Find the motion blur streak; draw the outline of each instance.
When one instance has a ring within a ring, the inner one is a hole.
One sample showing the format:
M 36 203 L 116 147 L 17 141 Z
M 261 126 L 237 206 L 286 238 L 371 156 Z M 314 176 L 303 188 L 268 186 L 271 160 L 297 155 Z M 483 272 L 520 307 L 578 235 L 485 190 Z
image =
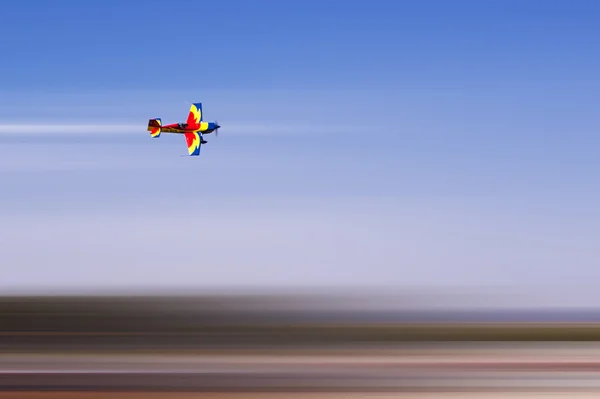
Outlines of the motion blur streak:
M 512 398 L 535 399 L 543 398 L 564 399 L 597 399 L 597 392 L 573 392 L 565 393 L 553 391 L 544 393 L 527 391 L 519 392 L 502 393 L 481 391 L 480 392 L 395 393 L 368 393 L 370 394 L 345 392 L 337 393 L 320 393 L 316 394 L 308 393 L 191 393 L 147 393 L 114 393 L 110 395 L 103 393 L 92 393 L 88 392 L 82 393 L 65 392 L 51 393 L 20 393 L 12 392 L 7 395 L 0 394 L 0 399 L 8 398 L 15 399 L 98 399 L 108 397 L 118 399 L 353 399 L 357 398 L 388 399 L 435 399 L 439 398 L 446 399 L 498 399 Z
M 389 310 L 399 297 L 346 295 L 232 294 L 228 295 L 182 296 L 108 296 L 82 297 L 73 296 L 5 297 L 0 300 L 0 390 L 6 392 L 31 391 L 30 397 L 52 397 L 50 393 L 39 394 L 33 392 L 101 391 L 110 397 L 133 397 L 132 392 L 197 392 L 200 398 L 202 392 L 231 392 L 232 397 L 252 397 L 251 392 L 304 392 L 300 397 L 334 397 L 333 392 L 360 392 L 378 397 L 432 397 L 425 394 L 475 393 L 486 391 L 486 397 L 501 397 L 501 393 L 523 391 L 600 390 L 600 327 L 589 313 L 572 309 L 567 312 L 460 308 L 428 306 L 421 299 L 404 297 L 405 305 Z M 71 397 L 94 397 L 89 393 Z

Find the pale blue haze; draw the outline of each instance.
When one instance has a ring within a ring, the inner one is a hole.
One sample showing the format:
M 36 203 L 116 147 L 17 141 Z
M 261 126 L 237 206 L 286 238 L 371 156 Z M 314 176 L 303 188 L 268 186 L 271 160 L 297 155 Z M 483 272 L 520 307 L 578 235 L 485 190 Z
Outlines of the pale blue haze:
M 173 286 L 390 285 L 526 285 L 577 287 L 600 279 L 600 50 L 600 3 L 593 1 L 266 1 L 211 1 L 128 2 L 30 1 L 3 5 L 0 29 L 0 206 L 0 288 Z M 192 100 L 204 102 L 205 117 L 223 125 L 219 137 L 208 136 L 200 158 L 187 158 L 183 137 L 165 136 L 153 141 L 145 130 L 148 118 L 161 116 L 166 123 L 184 120 Z

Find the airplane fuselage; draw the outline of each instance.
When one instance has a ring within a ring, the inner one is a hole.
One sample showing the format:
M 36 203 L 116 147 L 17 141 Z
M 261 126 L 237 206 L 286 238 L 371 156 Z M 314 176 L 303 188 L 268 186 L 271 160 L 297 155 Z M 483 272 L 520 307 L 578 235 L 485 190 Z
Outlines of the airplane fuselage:
M 212 122 L 205 122 L 203 121 L 193 127 L 185 123 L 178 123 L 166 125 L 162 126 L 161 131 L 167 133 L 177 133 L 181 134 L 198 132 L 203 134 L 209 134 L 215 131 L 219 127 L 216 123 Z

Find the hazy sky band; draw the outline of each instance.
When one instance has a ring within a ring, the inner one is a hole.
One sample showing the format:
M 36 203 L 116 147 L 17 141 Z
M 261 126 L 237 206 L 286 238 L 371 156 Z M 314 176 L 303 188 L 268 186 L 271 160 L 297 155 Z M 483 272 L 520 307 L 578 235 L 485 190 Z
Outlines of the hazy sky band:
M 106 1 L 95 5 L 66 0 L 52 2 L 15 2 L 3 8 L 4 23 L 0 27 L 0 52 L 11 56 L 0 67 L 0 265 L 0 288 L 31 287 L 249 286 L 386 284 L 396 286 L 512 285 L 572 288 L 598 279 L 600 210 L 599 206 L 600 52 L 594 51 L 599 35 L 600 3 L 592 1 L 442 1 L 350 3 L 344 0 L 287 2 L 273 0 L 176 3 Z M 188 158 L 183 138 L 172 134 L 153 141 L 146 130 L 148 118 L 161 117 L 165 123 L 185 120 L 191 102 L 203 102 L 206 120 L 217 120 L 223 127 L 218 138 L 210 134 L 199 158 Z M 166 30 L 149 29 L 159 7 L 163 20 L 217 16 L 220 28 L 199 30 L 193 23 Z

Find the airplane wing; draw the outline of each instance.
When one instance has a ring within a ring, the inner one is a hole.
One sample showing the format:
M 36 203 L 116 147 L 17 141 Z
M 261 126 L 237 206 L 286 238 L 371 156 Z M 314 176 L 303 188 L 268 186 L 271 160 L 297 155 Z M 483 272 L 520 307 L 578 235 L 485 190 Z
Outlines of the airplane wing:
M 203 119 L 202 110 L 202 103 L 193 103 L 190 108 L 186 122 L 189 127 L 198 127 Z
M 185 138 L 188 149 L 188 152 L 190 156 L 199 156 L 200 152 L 201 142 L 201 133 L 193 132 L 187 132 L 189 133 L 184 133 Z

